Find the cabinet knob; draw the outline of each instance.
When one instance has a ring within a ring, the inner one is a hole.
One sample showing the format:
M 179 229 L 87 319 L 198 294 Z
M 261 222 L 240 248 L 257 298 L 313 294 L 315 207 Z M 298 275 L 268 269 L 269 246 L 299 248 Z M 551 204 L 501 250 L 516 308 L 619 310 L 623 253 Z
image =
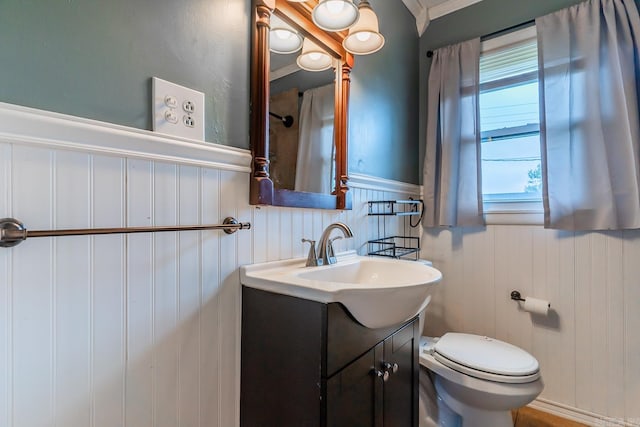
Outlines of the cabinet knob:
M 371 370 L 371 373 L 375 376 L 379 378 L 382 378 L 383 382 L 386 382 L 389 378 L 389 372 L 387 371 L 381 371 L 374 368 L 374 369 Z
M 399 367 L 400 366 L 396 363 L 383 362 L 383 368 L 385 371 L 386 372 L 396 373 L 398 371 Z

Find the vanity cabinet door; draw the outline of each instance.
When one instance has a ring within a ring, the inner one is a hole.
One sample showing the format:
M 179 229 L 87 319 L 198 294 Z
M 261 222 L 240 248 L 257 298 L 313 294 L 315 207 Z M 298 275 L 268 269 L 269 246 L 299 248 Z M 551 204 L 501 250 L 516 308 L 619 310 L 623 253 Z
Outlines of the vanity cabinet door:
M 321 427 L 323 408 L 322 372 L 323 358 L 322 334 L 327 305 L 315 302 L 243 287 L 243 296 L 241 359 L 240 427 Z
M 327 380 L 327 427 L 418 427 L 418 340 L 418 322 L 414 321 L 397 331 L 339 372 Z
M 336 303 L 326 304 L 250 288 L 243 287 L 240 414 L 240 427 L 417 427 L 418 411 L 418 319 L 403 325 L 379 329 L 368 329 L 354 321 L 343 307 Z M 394 363 L 398 365 L 396 372 L 392 372 Z
M 384 341 L 384 353 L 382 368 L 388 370 L 389 374 L 388 380 L 384 382 L 383 415 L 385 427 L 409 426 L 418 427 L 418 395 L 419 371 L 418 350 L 419 345 L 418 322 L 416 321 L 407 325 Z
M 383 405 L 382 398 L 383 378 L 377 376 L 374 369 L 383 355 L 384 344 L 381 342 L 373 348 L 327 380 L 327 427 L 383 427 L 382 420 L 382 413 Z

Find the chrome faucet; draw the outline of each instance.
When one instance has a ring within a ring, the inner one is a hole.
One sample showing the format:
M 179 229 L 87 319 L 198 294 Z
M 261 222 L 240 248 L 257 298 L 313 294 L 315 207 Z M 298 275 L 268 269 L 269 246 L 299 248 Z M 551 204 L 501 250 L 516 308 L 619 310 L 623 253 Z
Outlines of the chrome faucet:
M 344 237 L 349 238 L 353 237 L 353 234 L 350 228 L 346 224 L 338 222 L 330 224 L 323 232 L 320 238 L 316 252 L 315 241 L 302 238 L 302 243 L 310 243 L 310 246 L 305 267 L 334 264 L 337 262 L 333 247 L 333 242 Z M 343 235 L 338 237 L 330 238 L 330 235 L 333 229 L 338 229 L 342 231 Z
M 333 241 L 339 238 L 330 239 L 330 234 L 334 229 L 338 229 L 342 231 L 344 237 L 349 238 L 353 237 L 353 233 L 349 226 L 340 222 L 330 224 L 323 232 L 318 243 L 318 255 L 322 260 L 322 265 L 336 264 L 337 263 L 332 244 Z

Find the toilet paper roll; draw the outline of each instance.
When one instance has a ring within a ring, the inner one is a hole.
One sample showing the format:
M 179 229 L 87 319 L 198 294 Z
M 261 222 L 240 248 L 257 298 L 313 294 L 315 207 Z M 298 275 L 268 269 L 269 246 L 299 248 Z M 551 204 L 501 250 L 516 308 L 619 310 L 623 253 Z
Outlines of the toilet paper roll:
M 523 306 L 524 311 L 536 314 L 544 315 L 546 316 L 550 307 L 550 303 L 548 301 L 540 299 L 530 297 L 526 297 Z

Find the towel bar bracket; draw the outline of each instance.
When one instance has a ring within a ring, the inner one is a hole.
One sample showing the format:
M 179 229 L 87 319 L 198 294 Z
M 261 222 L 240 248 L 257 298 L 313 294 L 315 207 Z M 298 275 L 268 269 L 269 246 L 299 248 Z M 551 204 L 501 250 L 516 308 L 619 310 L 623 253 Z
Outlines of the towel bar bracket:
M 152 232 L 214 230 L 215 229 L 221 229 L 227 234 L 233 234 L 238 230 L 251 229 L 251 223 L 241 223 L 232 217 L 226 217 L 222 224 L 208 225 L 178 226 L 133 227 L 123 228 L 72 229 L 66 230 L 39 230 L 31 231 L 26 228 L 23 223 L 16 219 L 10 218 L 0 219 L 0 247 L 13 247 L 30 237 L 48 237 L 69 236 L 88 235 L 145 233 Z
M 26 239 L 26 230 L 23 224 L 19 221 L 12 218 L 5 218 L 0 220 L 0 247 L 12 247 L 17 245 Z

